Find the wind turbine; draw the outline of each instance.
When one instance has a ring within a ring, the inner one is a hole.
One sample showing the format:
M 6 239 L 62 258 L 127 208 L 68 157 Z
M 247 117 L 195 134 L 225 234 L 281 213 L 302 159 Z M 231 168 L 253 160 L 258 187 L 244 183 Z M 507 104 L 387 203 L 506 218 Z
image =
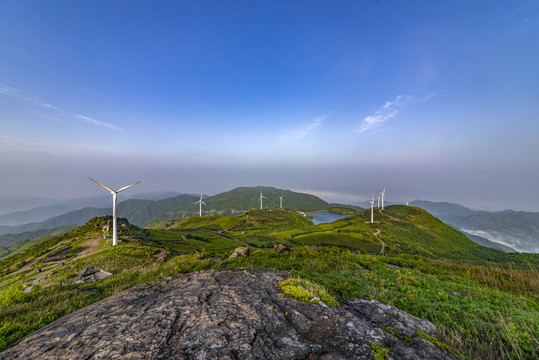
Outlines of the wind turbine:
M 384 190 L 380 193 L 382 202 L 380 203 L 382 204 L 381 208 L 383 211 L 384 207 L 385 191 L 385 187 Z
M 89 179 L 109 191 L 110 191 L 113 196 L 113 246 L 117 246 L 117 228 L 116 215 L 117 193 L 118 193 L 131 187 L 139 183 L 140 183 L 140 181 L 124 187 L 116 191 L 93 179 L 89 177 Z
M 201 199 L 193 204 L 197 204 L 201 205 L 199 207 L 199 215 L 201 218 L 202 214 L 202 204 L 206 205 L 207 204 L 203 202 L 202 198 L 202 194 L 201 194 L 200 198 Z
M 284 207 L 282 205 L 283 195 L 282 195 L 278 198 L 280 198 L 280 208 Z
M 377 206 L 379 209 L 380 205 L 380 195 L 378 195 L 378 204 Z
M 372 196 L 372 200 L 370 201 L 371 207 L 371 225 L 373 222 L 373 217 L 374 201 L 374 193 Z
M 409 203 L 407 201 L 405 202 L 406 206 L 409 206 Z
M 260 205 L 260 209 L 263 209 L 262 200 L 262 199 L 267 197 L 263 196 L 261 189 L 260 191 L 260 199 L 259 197 Z

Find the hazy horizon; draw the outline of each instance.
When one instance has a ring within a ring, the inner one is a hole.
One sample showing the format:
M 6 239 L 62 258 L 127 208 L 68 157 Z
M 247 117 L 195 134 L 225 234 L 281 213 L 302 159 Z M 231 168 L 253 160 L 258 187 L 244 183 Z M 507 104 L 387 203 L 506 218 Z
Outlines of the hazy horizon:
M 75 2 L 51 1 L 0 2 L 0 105 L 0 194 L 38 196 L 55 199 L 81 198 L 105 193 L 86 177 L 90 176 L 115 189 L 142 180 L 124 195 L 164 190 L 186 193 L 215 194 L 242 186 L 269 186 L 314 194 L 329 202 L 363 203 L 386 187 L 388 202 L 399 203 L 416 199 L 453 202 L 474 209 L 539 211 L 539 141 L 539 46 L 539 3 L 534 1 L 491 2 L 369 1 L 345 1 L 332 4 L 320 1 L 147 2 L 143 1 Z
M 345 205 L 349 205 L 369 207 L 369 202 L 371 198 L 366 199 L 362 196 L 356 197 L 352 197 L 342 196 L 330 193 L 312 191 L 296 189 L 282 188 L 269 185 L 254 185 L 245 187 L 270 187 L 283 190 L 287 190 L 314 195 L 329 203 L 339 203 Z M 464 206 L 470 209 L 478 211 L 489 211 L 494 212 L 503 210 L 526 211 L 535 212 L 532 210 L 504 208 L 471 206 L 458 202 L 447 200 L 436 200 L 419 198 L 415 198 L 401 201 L 393 200 L 385 200 L 385 204 L 390 205 L 403 205 L 407 202 L 418 201 L 446 202 Z M 49 200 L 51 204 L 74 200 L 97 197 L 110 198 L 108 192 L 103 191 L 98 194 L 93 194 L 85 196 L 80 196 L 53 198 L 34 196 L 23 194 L 0 194 L 0 197 L 11 197 L 15 198 L 19 197 L 24 198 Z M 161 189 L 147 192 L 141 192 L 133 191 L 129 193 L 119 193 L 118 198 L 119 202 L 131 199 L 137 199 L 137 196 L 145 197 L 150 194 L 164 194 L 168 192 L 172 193 L 192 195 L 193 196 L 199 196 L 201 193 L 191 193 L 166 189 Z M 210 197 L 233 190 L 237 187 L 214 193 L 203 193 L 203 197 Z M 379 193 L 374 193 L 370 196 L 375 195 L 375 201 Z M 30 209 L 34 207 L 25 206 L 24 208 Z M 6 213 L 4 210 L 2 214 Z

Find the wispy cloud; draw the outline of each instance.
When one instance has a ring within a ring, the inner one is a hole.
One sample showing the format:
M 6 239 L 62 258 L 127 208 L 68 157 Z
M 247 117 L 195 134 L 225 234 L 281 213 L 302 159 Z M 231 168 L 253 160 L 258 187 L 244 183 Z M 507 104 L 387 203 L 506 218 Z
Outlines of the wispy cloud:
M 109 123 L 94 119 L 90 117 L 79 114 L 74 113 L 64 110 L 53 105 L 43 101 L 35 97 L 17 89 L 3 85 L 0 85 L 0 93 L 10 97 L 22 100 L 32 104 L 40 108 L 55 112 L 63 116 L 85 122 L 85 123 L 100 127 L 109 129 L 120 132 L 124 132 L 125 131 Z
M 361 124 L 357 130 L 358 133 L 362 133 L 366 131 L 370 130 L 374 128 L 378 125 L 396 116 L 404 106 L 408 104 L 412 99 L 410 96 L 404 95 L 398 95 L 394 100 L 388 101 L 376 111 L 371 115 L 367 116 L 363 119 Z
M 108 123 L 101 121 L 85 116 L 78 114 L 70 113 L 66 113 L 83 121 L 89 124 L 91 124 L 100 127 L 106 128 L 120 132 L 124 132 L 125 131 L 121 129 L 109 123 Z
M 333 111 L 329 113 L 321 116 L 316 117 L 312 122 L 302 124 L 294 128 L 289 129 L 280 134 L 277 140 L 277 144 L 280 145 L 289 143 L 297 141 L 305 137 L 314 130 L 322 125 L 323 121 L 331 115 Z
M 203 149 L 202 147 L 195 144 L 194 144 L 180 140 L 176 140 L 176 144 L 177 143 L 184 146 L 192 147 L 192 148 L 200 150 Z

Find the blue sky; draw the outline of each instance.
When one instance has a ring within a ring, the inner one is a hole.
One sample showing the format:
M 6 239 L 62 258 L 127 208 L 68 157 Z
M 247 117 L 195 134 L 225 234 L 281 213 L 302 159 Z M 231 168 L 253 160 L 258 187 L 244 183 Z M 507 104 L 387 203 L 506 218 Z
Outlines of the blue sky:
M 314 193 L 329 201 L 363 201 L 387 187 L 388 201 L 401 202 L 418 198 L 457 202 L 474 208 L 495 209 L 509 208 L 539 211 L 539 72 L 539 1 L 253 1 L 18 1 L 0 2 L 0 168 L 4 194 L 24 194 L 63 198 L 96 195 L 102 191 L 87 179 L 89 175 L 116 188 L 142 179 L 138 192 L 166 189 L 182 192 L 218 193 L 239 186 L 266 185 Z

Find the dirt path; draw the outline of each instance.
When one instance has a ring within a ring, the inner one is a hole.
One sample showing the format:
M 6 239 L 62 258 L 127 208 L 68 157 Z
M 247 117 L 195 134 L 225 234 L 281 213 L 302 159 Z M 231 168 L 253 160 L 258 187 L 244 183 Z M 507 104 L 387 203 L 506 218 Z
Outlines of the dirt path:
M 241 240 L 231 237 L 227 237 L 222 235 L 218 233 L 214 234 L 217 235 L 228 240 L 240 242 L 241 243 L 247 247 L 253 249 L 264 249 L 262 248 L 253 246 Z
M 159 253 L 158 253 L 151 256 L 154 257 L 158 259 L 163 258 L 165 257 L 166 251 L 164 248 L 157 248 L 160 250 Z
M 57 267 L 44 271 L 40 272 L 38 276 L 32 280 L 31 286 L 24 288 L 23 292 L 26 293 L 30 293 L 33 288 L 33 287 L 37 285 L 41 282 L 43 278 L 56 268 Z
M 384 254 L 386 245 L 378 236 L 382 230 L 374 228 L 376 229 L 376 232 L 372 234 L 381 242 L 382 246 L 380 253 L 380 254 Z
M 43 255 L 40 256 L 31 261 L 23 266 L 17 270 L 9 274 L 11 277 L 11 275 L 15 275 L 27 270 L 33 265 L 37 262 L 51 255 L 55 252 L 58 251 L 58 247 L 59 248 L 66 244 L 66 242 L 64 242 L 57 244 L 59 246 L 54 247 L 54 248 Z
M 385 216 L 391 219 L 392 220 L 397 221 L 401 221 L 397 219 L 396 219 L 390 215 L 386 214 L 381 210 L 383 209 L 378 209 L 378 210 L 380 214 Z
M 92 237 L 86 241 L 80 244 L 80 246 L 84 248 L 76 257 L 69 261 L 73 261 L 76 260 L 85 256 L 90 252 L 98 248 L 100 244 L 99 245 L 99 240 L 102 238 L 98 235 Z
M 180 237 L 190 245 L 194 247 L 197 251 L 201 251 L 198 247 L 189 241 L 186 237 L 181 234 L 179 234 Z

